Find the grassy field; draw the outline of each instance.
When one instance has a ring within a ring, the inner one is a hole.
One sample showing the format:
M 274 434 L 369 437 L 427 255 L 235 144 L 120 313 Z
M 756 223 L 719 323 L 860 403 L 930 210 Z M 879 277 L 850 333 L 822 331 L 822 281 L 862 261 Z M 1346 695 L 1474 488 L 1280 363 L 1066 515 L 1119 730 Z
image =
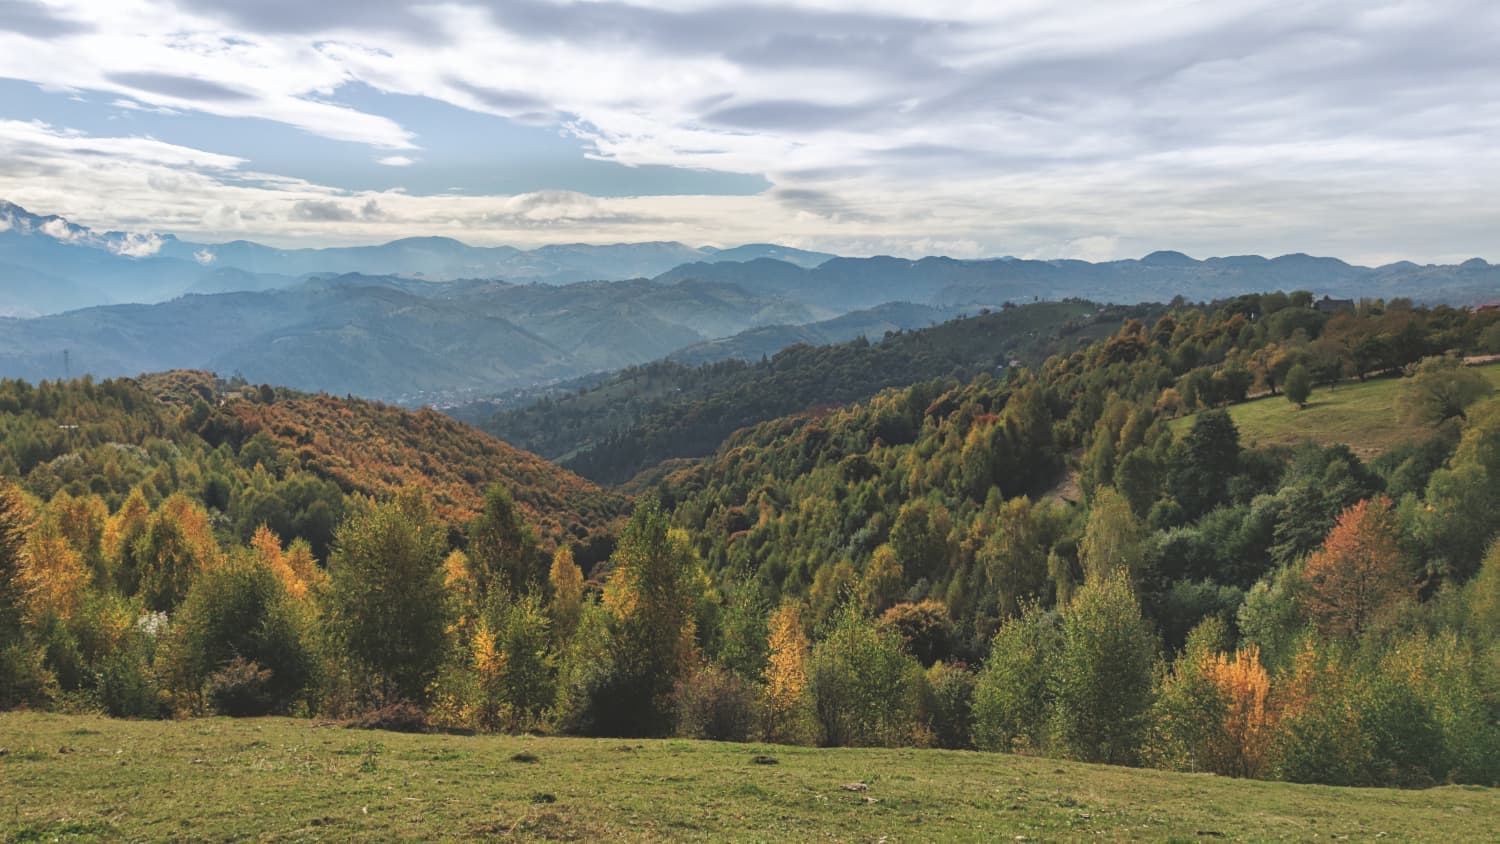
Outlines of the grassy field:
M 1232 406 L 1230 412 L 1240 432 L 1242 443 L 1247 446 L 1284 444 L 1289 445 L 1311 439 L 1324 445 L 1347 443 L 1362 459 L 1368 459 L 1393 446 L 1422 436 L 1427 430 L 1402 422 L 1396 404 L 1405 379 L 1379 378 L 1362 382 L 1343 383 L 1334 388 L 1320 387 L 1314 389 L 1308 405 L 1300 411 L 1282 395 L 1268 396 Z M 1496 385 L 1500 387 L 1500 363 L 1474 367 Z M 1191 416 L 1174 421 L 1179 428 L 1190 425 Z
M 8 841 L 505 839 L 510 840 L 980 841 L 1437 840 L 1493 840 L 1500 811 L 1500 791 L 1461 787 L 1408 791 L 1299 786 L 1087 765 L 998 754 L 908 750 L 834 750 L 695 742 L 511 737 L 422 736 L 351 730 L 288 719 L 125 722 L 91 717 L 14 713 L 0 715 L 0 838 Z

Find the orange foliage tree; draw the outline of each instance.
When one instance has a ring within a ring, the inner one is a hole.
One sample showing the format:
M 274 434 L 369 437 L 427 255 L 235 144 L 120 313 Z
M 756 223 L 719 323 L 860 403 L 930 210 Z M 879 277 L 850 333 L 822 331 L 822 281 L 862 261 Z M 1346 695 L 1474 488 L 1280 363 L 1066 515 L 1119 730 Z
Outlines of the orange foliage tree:
M 1307 561 L 1304 575 L 1310 586 L 1306 607 L 1322 633 L 1332 637 L 1358 638 L 1376 617 L 1391 606 L 1414 595 L 1414 583 L 1404 564 L 1397 545 L 1398 535 L 1390 500 L 1383 496 L 1361 502 L 1345 510 L 1320 547 Z

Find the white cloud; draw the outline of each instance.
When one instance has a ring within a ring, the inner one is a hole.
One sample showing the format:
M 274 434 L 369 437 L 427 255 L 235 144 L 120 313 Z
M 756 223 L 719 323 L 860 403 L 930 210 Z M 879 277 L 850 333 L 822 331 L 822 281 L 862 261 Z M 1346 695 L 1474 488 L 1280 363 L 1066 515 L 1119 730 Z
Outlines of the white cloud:
M 1500 253 L 1499 200 L 1484 188 L 1500 177 L 1500 54 L 1492 48 L 1500 7 L 1483 0 L 1329 0 L 1292 7 L 1266 0 L 931 2 L 916 19 L 907 0 L 801 0 L 767 8 L 716 0 L 576 4 L 448 2 L 418 6 L 392 1 L 254 4 L 217 0 L 64 0 L 52 8 L 60 17 L 93 24 L 41 38 L 0 32 L 0 74 L 71 90 L 100 90 L 139 107 L 275 120 L 321 136 L 366 144 L 381 164 L 398 168 L 416 161 L 417 129 L 334 102 L 342 85 L 352 82 L 530 122 L 555 121 L 606 160 L 767 174 L 778 190 L 764 197 L 546 198 L 348 194 L 296 179 L 243 172 L 239 159 L 142 138 L 92 138 L 40 124 L 0 124 L 0 150 L 20 155 L 0 162 L 0 197 L 46 199 L 43 210 L 87 211 L 84 222 L 146 219 L 164 231 L 227 232 L 277 242 L 362 242 L 405 234 L 445 233 L 485 242 L 673 237 L 719 243 L 764 239 L 855 251 L 1114 256 L 1172 247 L 1200 255 L 1308 250 L 1373 261 L 1393 257 L 1441 260 Z
M 45 220 L 39 228 L 42 233 L 59 241 L 70 242 L 77 240 L 81 237 L 81 233 L 69 226 L 68 221 L 58 218 Z
M 133 257 L 147 257 L 157 254 L 163 245 L 163 239 L 155 233 L 129 233 L 118 239 L 108 241 L 106 245 L 109 250 L 118 254 Z
M 206 266 L 210 265 L 217 260 L 216 254 L 211 250 L 207 248 L 203 248 L 194 252 L 193 256 L 196 262 L 201 265 Z

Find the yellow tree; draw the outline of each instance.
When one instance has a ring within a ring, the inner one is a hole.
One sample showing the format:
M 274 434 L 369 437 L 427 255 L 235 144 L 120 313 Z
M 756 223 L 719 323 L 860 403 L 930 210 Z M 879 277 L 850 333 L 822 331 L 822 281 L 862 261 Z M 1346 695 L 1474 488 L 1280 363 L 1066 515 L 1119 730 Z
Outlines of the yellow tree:
M 50 615 L 66 620 L 71 618 L 78 605 L 90 575 L 81 555 L 72 546 L 51 519 L 44 519 L 29 532 L 22 548 L 21 568 L 19 577 L 29 616 L 35 621 Z
M 1414 595 L 1415 583 L 1403 563 L 1397 544 L 1398 536 L 1390 500 L 1382 496 L 1360 502 L 1345 510 L 1318 550 L 1309 557 L 1303 574 L 1310 587 L 1307 597 L 1307 608 L 1322 633 L 1327 636 L 1357 639 L 1375 618 L 1388 608 Z
M 804 737 L 802 727 L 808 704 L 808 660 L 811 648 L 802 623 L 800 604 L 787 601 L 770 618 L 768 645 L 769 654 L 765 675 L 770 722 L 769 731 L 775 741 L 798 741 Z
M 479 613 L 480 590 L 478 582 L 473 573 L 469 558 L 462 550 L 455 549 L 448 554 L 443 563 L 443 585 L 450 604 L 452 624 L 447 631 L 451 633 L 457 633 L 461 641 L 469 636 L 470 628 Z
M 552 593 L 550 611 L 557 641 L 566 642 L 576 628 L 582 610 L 583 590 L 583 577 L 581 569 L 575 562 L 570 546 L 564 544 L 554 553 L 549 574 L 549 579 Z
M 1226 654 L 1219 654 L 1207 667 L 1207 672 L 1219 690 L 1225 705 L 1223 728 L 1220 739 L 1211 750 L 1214 768 L 1218 773 L 1244 777 L 1259 777 L 1265 773 L 1271 741 L 1276 731 L 1275 712 L 1269 705 L 1270 680 L 1260 661 L 1258 648 L 1252 645 L 1235 653 L 1233 660 Z
M 139 538 L 145 534 L 151 520 L 151 508 L 140 488 L 136 486 L 130 493 L 122 506 L 106 523 L 102 549 L 107 566 L 114 572 L 119 588 L 127 595 L 134 595 L 139 587 L 140 572 L 134 558 L 134 547 Z
M 48 516 L 55 520 L 60 531 L 74 549 L 78 552 L 100 586 L 108 586 L 109 572 L 103 555 L 103 539 L 109 515 L 108 508 L 98 495 L 72 496 L 64 491 L 58 493 L 48 505 Z

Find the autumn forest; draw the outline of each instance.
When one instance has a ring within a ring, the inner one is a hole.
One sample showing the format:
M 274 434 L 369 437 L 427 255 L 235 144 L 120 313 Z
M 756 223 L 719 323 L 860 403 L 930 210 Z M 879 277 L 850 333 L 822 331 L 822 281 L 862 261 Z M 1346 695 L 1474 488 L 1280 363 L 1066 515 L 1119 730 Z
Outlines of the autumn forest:
M 651 439 L 595 431 L 607 450 L 573 463 L 642 472 L 609 489 L 439 414 L 183 371 L 108 381 L 0 381 L 0 706 L 143 719 L 290 714 L 387 729 L 699 738 L 809 745 L 975 749 L 1240 777 L 1349 785 L 1500 784 L 1500 412 L 1486 363 L 1500 348 L 1500 314 L 1371 299 L 1330 314 L 1299 291 L 1126 309 L 1075 305 L 1022 350 L 1010 335 L 1031 306 L 894 335 L 866 395 L 782 407 L 826 360 L 863 361 L 871 344 L 793 352 L 757 367 L 687 366 L 693 393 L 632 422 Z M 1390 448 L 1310 429 L 1275 444 L 1243 436 L 1235 411 L 1255 405 L 1293 431 L 1323 400 L 1384 383 L 1397 400 L 1369 408 L 1377 424 L 1410 434 Z M 550 423 L 545 404 L 514 418 L 537 441 L 591 425 L 577 400 Z

